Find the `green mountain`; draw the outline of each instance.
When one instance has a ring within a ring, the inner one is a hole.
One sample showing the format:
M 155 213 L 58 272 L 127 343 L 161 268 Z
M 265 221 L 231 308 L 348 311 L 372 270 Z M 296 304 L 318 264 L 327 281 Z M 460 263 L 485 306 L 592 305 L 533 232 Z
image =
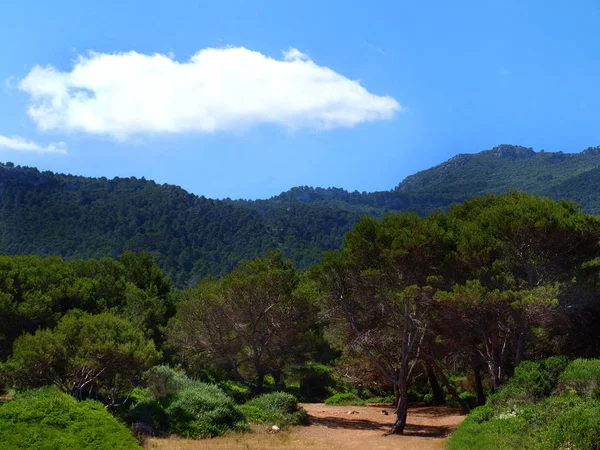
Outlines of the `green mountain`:
M 491 192 L 500 193 L 513 189 L 551 197 L 557 199 L 568 199 L 577 202 L 586 212 L 600 214 L 600 196 L 597 192 L 595 181 L 600 181 L 600 147 L 589 148 L 579 153 L 547 152 L 536 152 L 529 148 L 517 146 L 501 145 L 492 149 L 475 154 L 460 154 L 437 166 L 408 177 L 395 188 L 394 192 L 420 199 L 424 202 L 446 205 Z
M 66 258 L 84 258 L 115 257 L 128 250 L 148 252 L 173 279 L 177 286 L 192 284 L 203 275 L 221 276 L 232 269 L 237 261 L 265 254 L 268 250 L 278 249 L 301 269 L 319 261 L 323 251 L 340 247 L 344 235 L 363 214 L 380 216 L 390 211 L 414 211 L 423 215 L 471 197 L 491 192 L 504 192 L 512 188 L 560 199 L 565 198 L 578 202 L 589 213 L 600 213 L 600 196 L 596 187 L 600 185 L 600 147 L 590 148 L 577 154 L 537 152 L 525 147 L 503 145 L 476 154 L 460 154 L 442 164 L 408 177 L 393 190 L 369 193 L 349 192 L 342 189 L 298 187 L 266 200 L 214 200 L 191 194 L 178 187 L 135 178 L 90 178 L 39 171 L 34 168 L 15 166 L 11 163 L 0 164 L 0 252 L 7 254 L 61 255 Z

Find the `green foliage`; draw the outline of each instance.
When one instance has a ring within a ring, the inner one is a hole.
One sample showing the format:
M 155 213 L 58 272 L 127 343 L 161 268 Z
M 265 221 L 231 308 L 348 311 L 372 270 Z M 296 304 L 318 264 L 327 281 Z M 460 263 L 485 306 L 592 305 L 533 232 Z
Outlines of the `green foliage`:
M 596 449 L 600 448 L 600 403 L 597 401 L 586 401 L 566 411 L 550 424 L 546 436 L 550 448 Z
M 345 393 L 339 393 L 332 396 L 326 399 L 324 403 L 328 405 L 349 405 L 360 406 L 365 404 L 365 401 L 360 398 L 352 393 L 349 392 Z
M 0 256 L 0 359 L 5 359 L 12 351 L 14 340 L 25 332 L 33 334 L 39 328 L 54 328 L 65 313 L 76 308 L 93 314 L 111 312 L 127 318 L 140 330 L 160 344 L 161 340 L 159 330 L 174 313 L 170 280 L 164 277 L 157 265 L 145 253 L 138 256 L 125 252 L 120 260 L 106 258 L 84 261 L 65 261 L 59 257 L 42 258 L 37 256 Z
M 44 388 L 20 394 L 12 401 L 0 406 L 0 440 L 2 448 L 7 449 L 30 448 L 54 450 L 71 449 L 97 449 L 101 448 L 122 449 L 141 449 L 129 430 L 108 413 L 100 403 L 88 400 L 83 402 L 78 402 L 71 397 L 55 389 Z
M 567 198 L 580 203 L 586 212 L 600 212 L 600 201 L 594 188 L 600 180 L 598 149 L 589 149 L 579 154 L 536 152 L 523 147 L 503 145 L 474 155 L 459 155 L 442 164 L 406 178 L 395 190 L 369 193 L 349 192 L 342 189 L 298 187 L 267 200 L 248 201 L 214 200 L 192 195 L 180 188 L 135 178 L 97 179 L 43 172 L 30 168 L 1 163 L 2 194 L 0 198 L 0 250 L 9 254 L 61 255 L 67 259 L 81 258 L 116 257 L 127 250 L 147 251 L 180 288 L 206 275 L 221 276 L 229 272 L 239 260 L 263 256 L 269 249 L 278 248 L 302 270 L 320 261 L 322 252 L 340 248 L 345 234 L 364 215 L 380 216 L 389 211 L 412 211 L 430 213 L 466 199 L 491 192 L 502 193 L 512 188 L 558 199 Z
M 242 404 L 250 400 L 252 396 L 251 390 L 246 386 L 238 382 L 228 380 L 217 383 L 217 386 L 233 399 L 236 404 Z
M 515 376 L 507 385 L 503 386 L 498 394 L 490 399 L 487 405 L 474 409 L 460 426 L 451 436 L 448 442 L 448 449 L 542 449 L 546 450 L 563 448 L 584 449 L 596 449 L 600 440 L 600 403 L 595 397 L 589 398 L 578 395 L 572 385 L 583 386 L 580 392 L 588 396 L 591 391 L 587 388 L 597 368 L 596 360 L 577 360 L 569 364 L 562 374 L 558 370 L 567 364 L 564 357 L 552 357 L 539 363 L 523 362 L 517 368 Z M 522 383 L 532 390 L 532 394 L 524 395 L 523 391 L 516 388 L 517 383 Z M 559 393 L 550 386 L 557 383 L 563 392 Z
M 560 376 L 559 383 L 561 391 L 567 391 L 571 390 L 582 396 L 596 398 L 600 398 L 600 359 L 584 360 L 586 359 L 578 359 L 571 362 Z
M 72 310 L 64 316 L 53 330 L 38 330 L 34 335 L 25 334 L 15 341 L 13 354 L 2 367 L 14 386 L 21 390 L 48 385 L 58 385 L 61 390 L 81 398 L 92 392 L 108 403 L 114 403 L 117 399 L 114 395 L 125 393 L 135 387 L 143 371 L 152 365 L 160 356 L 156 350 L 152 341 L 147 339 L 142 332 L 132 327 L 130 322 L 123 318 L 107 313 L 93 315 L 76 310 Z
M 268 393 L 254 398 L 238 408 L 245 416 L 249 423 L 264 423 L 275 424 L 279 426 L 294 425 L 303 424 L 307 423 L 308 417 L 306 411 L 298 406 L 298 401 L 293 395 L 283 392 Z
M 162 399 L 167 398 L 190 386 L 193 382 L 187 376 L 183 371 L 174 369 L 166 365 L 160 365 L 153 367 L 144 373 L 144 376 L 149 394 L 155 399 Z
M 169 429 L 169 418 L 167 415 L 163 402 L 150 397 L 137 400 L 133 403 L 129 410 L 125 412 L 124 416 L 129 423 L 135 423 L 140 422 L 152 427 L 152 429 L 156 432 L 164 431 Z
M 471 410 L 477 406 L 477 398 L 475 394 L 468 392 L 463 392 L 458 395 L 467 405 Z M 447 395 L 445 399 L 446 405 L 455 408 L 459 408 L 460 406 L 457 400 L 451 395 Z M 423 399 L 426 403 L 433 404 L 433 396 L 428 397 L 429 402 Z
M 333 369 L 329 366 L 321 364 L 311 363 L 307 363 L 296 370 L 299 378 L 299 393 L 301 400 L 309 402 L 318 402 L 322 401 L 330 395 L 332 390 L 336 389 L 339 383 L 334 376 Z
M 216 386 L 196 381 L 193 385 L 177 393 L 166 409 L 171 432 L 184 437 L 197 438 L 218 436 L 232 430 L 242 431 L 246 429 L 245 418 L 234 406 L 232 399 Z
M 196 352 L 203 352 L 222 368 L 234 371 L 237 378 L 253 390 L 254 395 L 261 393 L 267 375 L 281 373 L 286 366 L 303 359 L 306 353 L 305 336 L 315 319 L 310 299 L 303 291 L 298 293 L 299 277 L 290 260 L 282 259 L 278 252 L 270 252 L 266 257 L 240 262 L 236 269 L 218 281 L 209 278 L 203 280 L 194 288 L 184 292 L 175 317 L 169 325 L 169 341 L 177 348 L 186 352 L 191 348 Z

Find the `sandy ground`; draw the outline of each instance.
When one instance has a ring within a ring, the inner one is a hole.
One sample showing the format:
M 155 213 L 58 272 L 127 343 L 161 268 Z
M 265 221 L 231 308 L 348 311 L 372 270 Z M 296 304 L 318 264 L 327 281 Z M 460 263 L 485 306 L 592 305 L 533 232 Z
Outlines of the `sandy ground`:
M 228 436 L 210 440 L 150 439 L 145 448 L 159 450 L 238 450 L 260 450 L 265 449 L 298 450 L 302 449 L 329 450 L 347 449 L 352 450 L 374 450 L 403 449 L 418 450 L 443 448 L 448 434 L 458 426 L 464 418 L 455 409 L 444 407 L 413 406 L 409 410 L 407 425 L 403 436 L 383 436 L 389 430 L 394 420 L 393 410 L 389 407 L 373 405 L 363 406 L 330 406 L 322 404 L 302 404 L 309 414 L 311 425 L 302 427 L 294 427 L 289 430 L 275 434 L 268 433 L 266 428 L 262 427 L 255 428 L 255 433 Z

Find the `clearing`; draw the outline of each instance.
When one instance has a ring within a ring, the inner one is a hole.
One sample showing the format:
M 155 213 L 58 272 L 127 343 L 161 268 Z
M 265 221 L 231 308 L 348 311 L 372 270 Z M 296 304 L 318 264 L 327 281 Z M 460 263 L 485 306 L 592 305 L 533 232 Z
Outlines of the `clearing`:
M 454 408 L 417 405 L 410 407 L 405 434 L 401 436 L 383 436 L 389 430 L 394 420 L 393 409 L 386 405 L 350 406 L 330 406 L 322 404 L 303 404 L 310 417 L 310 426 L 296 427 L 274 434 L 268 432 L 268 427 L 255 427 L 256 432 L 247 434 L 235 434 L 208 440 L 190 440 L 174 438 L 166 439 L 149 439 L 146 448 L 156 450 L 258 450 L 266 449 L 299 450 L 308 448 L 316 450 L 367 450 L 408 449 L 412 450 L 443 449 L 447 435 L 460 424 L 464 417 Z

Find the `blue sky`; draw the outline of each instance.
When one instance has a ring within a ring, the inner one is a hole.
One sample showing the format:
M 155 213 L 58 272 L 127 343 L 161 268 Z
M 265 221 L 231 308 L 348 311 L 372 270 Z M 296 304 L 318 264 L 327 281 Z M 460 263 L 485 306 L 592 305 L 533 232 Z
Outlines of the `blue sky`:
M 574 152 L 600 143 L 599 112 L 600 40 L 597 36 L 600 8 L 598 1 L 429 1 L 313 1 L 293 2 L 271 1 L 108 1 L 99 2 L 23 0 L 1 3 L 0 12 L 0 160 L 54 171 L 89 176 L 136 176 L 181 186 L 192 192 L 214 198 L 266 198 L 297 185 L 333 186 L 362 191 L 386 190 L 394 187 L 407 175 L 439 163 L 458 153 L 476 152 L 502 143 L 521 144 L 538 150 Z

